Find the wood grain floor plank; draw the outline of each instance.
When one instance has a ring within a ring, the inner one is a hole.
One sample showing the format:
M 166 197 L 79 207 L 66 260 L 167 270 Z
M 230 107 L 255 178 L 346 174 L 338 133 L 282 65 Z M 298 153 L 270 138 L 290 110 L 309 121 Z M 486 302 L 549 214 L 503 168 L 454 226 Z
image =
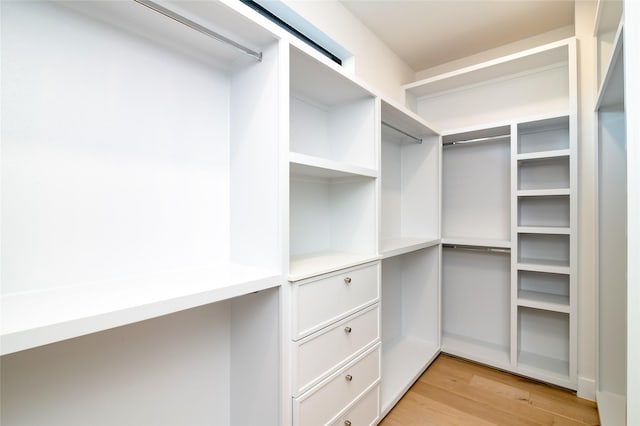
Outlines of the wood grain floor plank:
M 464 360 L 443 354 L 430 366 L 380 424 L 386 426 L 409 425 L 419 426 L 424 425 L 449 426 L 455 425 L 538 426 L 542 425 L 573 426 L 600 425 L 595 403 L 578 398 L 570 392 Z

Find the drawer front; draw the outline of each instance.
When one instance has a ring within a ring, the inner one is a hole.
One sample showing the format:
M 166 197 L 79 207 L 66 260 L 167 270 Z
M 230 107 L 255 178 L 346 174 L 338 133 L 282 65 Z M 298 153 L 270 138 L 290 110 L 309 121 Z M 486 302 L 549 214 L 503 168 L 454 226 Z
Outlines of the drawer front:
M 364 307 L 377 301 L 380 295 L 379 274 L 379 263 L 349 269 L 317 279 L 295 283 L 293 291 L 293 325 L 292 336 L 297 340 L 359 310 Z
M 380 398 L 379 393 L 379 384 L 372 389 L 351 408 L 336 421 L 331 426 L 368 426 L 373 425 L 378 421 L 380 411 L 379 402 Z
M 380 346 L 378 345 L 333 375 L 329 379 L 298 398 L 294 398 L 293 416 L 295 425 L 305 426 L 318 425 L 325 425 L 341 413 L 349 405 L 380 379 Z
M 294 390 L 295 396 L 302 394 L 323 376 L 329 373 L 334 369 L 346 363 L 348 359 L 372 344 L 378 340 L 380 336 L 379 303 L 358 312 L 335 324 L 293 344 L 294 348 Z

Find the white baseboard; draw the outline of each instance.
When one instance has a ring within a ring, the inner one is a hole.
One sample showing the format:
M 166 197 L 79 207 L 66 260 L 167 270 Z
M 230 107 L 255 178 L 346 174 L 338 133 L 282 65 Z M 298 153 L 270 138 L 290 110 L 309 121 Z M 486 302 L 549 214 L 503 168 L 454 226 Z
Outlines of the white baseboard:
M 586 399 L 592 401 L 596 401 L 596 383 L 594 379 L 582 377 L 578 376 L 577 396 L 581 398 Z

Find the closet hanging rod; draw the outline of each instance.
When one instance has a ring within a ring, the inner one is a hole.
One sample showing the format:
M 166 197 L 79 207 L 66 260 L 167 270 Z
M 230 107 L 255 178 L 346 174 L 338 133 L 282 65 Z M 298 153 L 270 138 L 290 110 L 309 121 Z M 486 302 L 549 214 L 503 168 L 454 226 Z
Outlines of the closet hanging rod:
M 384 121 L 382 121 L 382 125 L 383 125 L 401 134 L 410 138 L 414 141 L 419 144 L 422 144 L 423 140 L 420 138 L 414 136 L 396 127 Z
M 245 54 L 251 56 L 261 63 L 262 59 L 262 52 L 257 52 L 244 46 L 243 45 L 197 23 L 164 7 L 159 4 L 149 0 L 134 0 L 134 1 L 155 11 L 184 25 L 205 35 L 218 41 L 229 45 Z
M 512 251 L 508 248 L 487 247 L 479 246 L 459 245 L 457 244 L 443 244 L 443 248 L 447 248 L 464 250 L 471 251 L 485 252 L 496 253 L 506 253 L 508 254 Z
M 466 140 L 454 141 L 443 142 L 443 146 L 471 143 L 488 141 L 501 139 L 505 138 L 510 137 L 510 134 L 505 134 L 507 135 L 502 135 L 487 137 L 471 139 Z

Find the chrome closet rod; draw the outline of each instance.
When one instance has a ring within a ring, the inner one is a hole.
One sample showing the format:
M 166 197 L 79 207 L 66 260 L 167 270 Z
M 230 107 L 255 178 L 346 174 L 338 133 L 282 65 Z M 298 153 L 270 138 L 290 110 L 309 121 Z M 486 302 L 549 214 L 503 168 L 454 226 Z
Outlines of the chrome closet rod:
M 262 61 L 262 52 L 257 52 L 242 45 L 222 35 L 199 24 L 160 5 L 150 0 L 133 0 L 136 2 L 180 23 L 205 35 L 216 40 L 230 45 L 243 53 L 253 57 L 260 62 Z
M 508 248 L 485 247 L 477 246 L 462 245 L 454 244 L 443 244 L 443 248 L 459 249 L 463 250 L 472 251 L 484 252 L 499 253 L 509 253 L 512 251 Z
M 380 122 L 385 126 L 401 134 L 410 138 L 416 142 L 420 144 L 424 141 L 422 139 L 414 136 L 390 124 L 384 121 Z
M 492 140 L 501 139 L 508 137 L 510 137 L 510 133 L 505 135 L 493 136 L 489 137 L 479 138 L 464 140 L 457 141 L 443 142 L 443 146 L 471 143 L 478 142 L 488 141 Z

